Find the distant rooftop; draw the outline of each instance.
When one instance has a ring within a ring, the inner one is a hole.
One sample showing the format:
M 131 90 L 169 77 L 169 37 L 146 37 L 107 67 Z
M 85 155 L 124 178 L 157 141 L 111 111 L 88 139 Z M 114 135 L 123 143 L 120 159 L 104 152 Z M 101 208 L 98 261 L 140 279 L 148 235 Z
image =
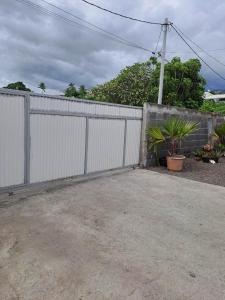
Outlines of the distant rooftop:
M 225 101 L 225 92 L 221 93 L 215 93 L 215 91 L 207 91 L 209 92 L 205 92 L 203 97 L 205 101 L 206 100 L 222 101 Z

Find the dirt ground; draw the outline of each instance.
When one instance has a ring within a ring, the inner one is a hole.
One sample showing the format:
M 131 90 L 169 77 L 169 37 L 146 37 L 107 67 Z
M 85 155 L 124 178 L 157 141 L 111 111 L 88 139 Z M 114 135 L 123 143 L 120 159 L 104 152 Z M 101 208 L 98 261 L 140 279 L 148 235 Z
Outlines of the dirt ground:
M 137 169 L 126 173 L 97 179 L 26 198 L 21 195 L 17 200 L 11 195 L 12 205 L 5 205 L 9 200 L 2 202 L 0 213 L 0 300 L 116 300 L 120 299 L 181 300 L 225 300 L 225 188 L 149 171 Z
M 184 169 L 182 172 L 175 172 L 169 171 L 164 167 L 150 167 L 149 170 L 166 174 L 168 174 L 193 180 L 194 180 L 211 184 L 223 186 L 225 187 L 225 158 L 221 158 L 217 164 L 205 163 L 201 161 L 197 161 L 193 158 L 186 158 Z

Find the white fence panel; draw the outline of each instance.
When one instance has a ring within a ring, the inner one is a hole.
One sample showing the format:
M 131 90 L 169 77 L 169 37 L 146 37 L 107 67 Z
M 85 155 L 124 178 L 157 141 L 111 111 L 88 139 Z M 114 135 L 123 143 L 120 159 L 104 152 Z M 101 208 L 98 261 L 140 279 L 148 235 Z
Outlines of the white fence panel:
M 73 112 L 80 113 L 96 115 L 121 116 L 142 118 L 142 108 L 117 105 L 112 105 L 104 103 L 87 100 L 80 100 L 76 99 L 72 100 L 67 98 L 57 98 L 46 96 L 41 96 L 31 95 L 31 102 L 30 106 L 32 110 L 57 111 L 73 113 Z
M 0 94 L 0 188 L 10 187 L 47 181 L 112 169 L 121 168 L 125 166 L 138 164 L 139 160 L 142 114 L 142 108 L 78 99 L 70 99 L 59 96 L 44 95 L 1 89 Z
M 86 120 L 84 117 L 67 116 L 33 114 L 31 114 L 31 153 L 30 162 L 31 164 L 30 179 L 32 183 L 79 175 L 84 174 L 85 142 Z
M 126 166 L 138 164 L 139 162 L 140 150 L 140 146 L 141 128 L 142 122 L 139 120 L 127 120 L 127 128 L 126 147 L 125 164 Z
M 125 126 L 125 120 L 95 119 L 90 119 L 89 122 L 88 155 L 87 170 L 88 173 L 98 171 L 122 167 L 123 163 L 124 132 Z
M 24 149 L 24 96 L 12 96 L 1 94 L 0 97 L 0 187 L 5 187 L 15 185 L 19 185 L 24 183 L 24 158 L 25 160 Z

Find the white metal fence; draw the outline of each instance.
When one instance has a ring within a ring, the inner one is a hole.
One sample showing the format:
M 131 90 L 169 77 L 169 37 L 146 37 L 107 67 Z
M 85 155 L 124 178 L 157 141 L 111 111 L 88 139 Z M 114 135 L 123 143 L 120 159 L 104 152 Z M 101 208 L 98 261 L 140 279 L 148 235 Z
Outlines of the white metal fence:
M 142 109 L 135 107 L 75 99 L 75 100 L 65 98 L 1 89 L 0 94 L 0 189 L 13 186 L 17 186 L 86 174 L 139 164 L 139 160 L 142 118 Z

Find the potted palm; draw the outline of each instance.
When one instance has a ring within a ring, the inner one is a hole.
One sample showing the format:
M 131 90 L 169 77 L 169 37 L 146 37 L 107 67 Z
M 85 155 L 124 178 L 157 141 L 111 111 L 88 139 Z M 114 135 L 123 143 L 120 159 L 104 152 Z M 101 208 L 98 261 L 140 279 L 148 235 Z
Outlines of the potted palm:
M 148 137 L 148 149 L 153 151 L 155 155 L 156 163 L 156 165 L 159 165 L 159 157 L 158 152 L 159 154 L 159 148 L 161 144 L 165 142 L 165 138 L 160 127 L 149 127 L 146 132 L 146 134 Z
M 164 143 L 168 143 L 170 148 L 168 152 L 167 161 L 167 169 L 174 171 L 182 171 L 185 158 L 185 155 L 178 155 L 177 152 L 178 148 L 181 148 L 181 143 L 183 139 L 192 133 L 198 128 L 198 122 L 187 121 L 174 117 L 172 117 L 166 121 L 159 127 L 152 127 L 147 129 L 147 135 L 149 139 L 149 143 L 150 149 L 153 149 L 158 162 L 158 154 L 159 146 Z
M 185 157 L 184 155 L 178 155 L 177 152 L 178 147 L 181 148 L 181 144 L 185 137 L 186 137 L 192 133 L 197 130 L 198 126 L 197 122 L 190 121 L 186 121 L 175 117 L 172 117 L 165 122 L 162 129 L 165 136 L 170 146 L 170 150 L 168 151 L 167 162 L 167 167 L 169 170 L 176 171 L 181 171 L 183 168 Z

